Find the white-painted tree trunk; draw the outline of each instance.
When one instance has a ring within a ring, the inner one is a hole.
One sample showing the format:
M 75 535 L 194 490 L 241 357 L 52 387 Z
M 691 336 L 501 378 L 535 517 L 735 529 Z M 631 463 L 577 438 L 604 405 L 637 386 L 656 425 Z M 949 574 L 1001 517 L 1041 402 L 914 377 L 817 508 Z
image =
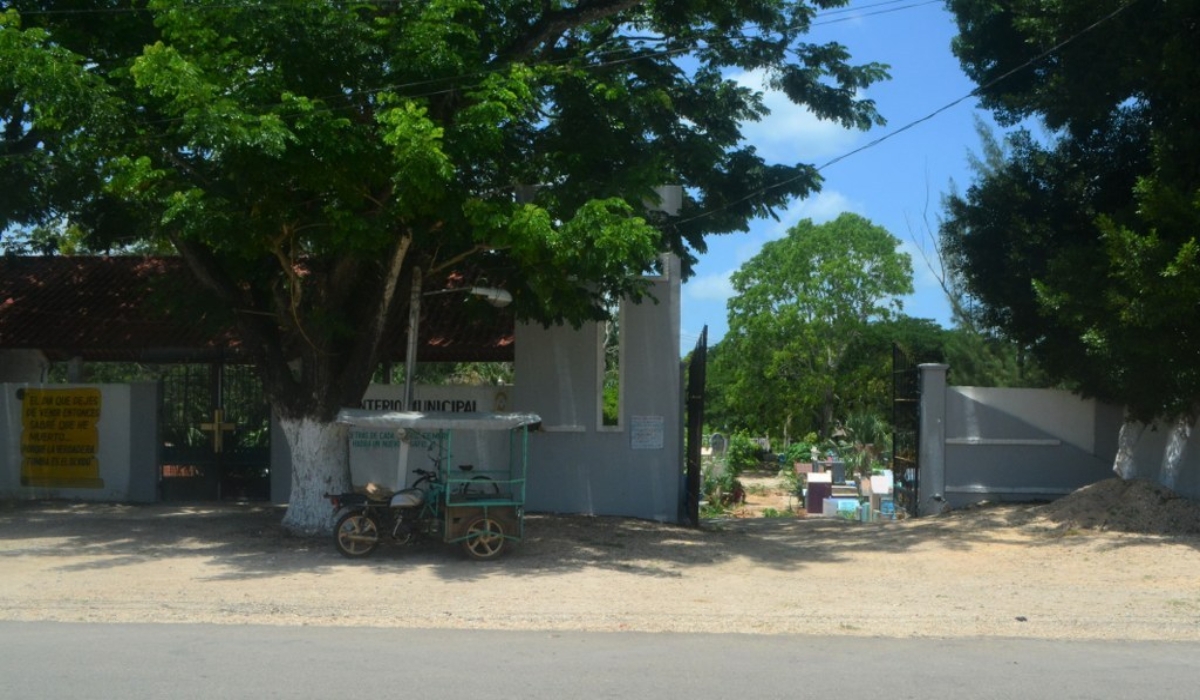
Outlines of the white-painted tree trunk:
M 1113 471 L 1120 478 L 1126 480 L 1134 478 L 1136 474 L 1136 466 L 1134 462 L 1134 451 L 1138 442 L 1146 427 L 1145 424 L 1135 422 L 1127 419 L 1121 426 L 1118 437 L 1118 449 L 1114 460 Z
M 1184 453 L 1191 435 L 1192 425 L 1194 420 L 1191 416 L 1183 415 L 1177 419 L 1171 429 L 1163 457 L 1159 478 L 1160 483 L 1170 489 L 1175 489 L 1182 463 Z
M 301 419 L 280 419 L 280 425 L 290 448 L 292 464 L 291 493 L 283 524 L 291 532 L 302 535 L 326 534 L 332 531 L 332 508 L 324 494 L 348 492 L 351 487 L 347 446 L 343 436 L 347 426 L 305 418 Z

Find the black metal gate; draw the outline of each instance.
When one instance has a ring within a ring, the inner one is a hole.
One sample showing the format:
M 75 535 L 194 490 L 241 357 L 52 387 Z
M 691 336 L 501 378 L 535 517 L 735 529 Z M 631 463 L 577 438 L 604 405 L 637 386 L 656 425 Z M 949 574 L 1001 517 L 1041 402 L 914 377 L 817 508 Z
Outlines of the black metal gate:
M 893 438 L 894 502 L 897 512 L 904 511 L 911 517 L 918 515 L 919 484 L 920 479 L 919 450 L 920 423 L 919 419 L 920 395 L 919 366 L 899 346 L 893 344 L 893 374 L 892 378 L 893 398 Z
M 685 513 L 687 521 L 694 527 L 699 527 L 699 508 L 701 484 L 701 452 L 703 437 L 704 409 L 707 356 L 707 326 L 704 326 L 688 366 L 686 394 L 687 438 L 687 469 L 686 476 Z
M 161 378 L 160 437 L 161 445 L 160 478 L 161 495 L 164 500 L 265 500 L 270 498 L 270 411 L 258 378 L 252 366 L 215 364 L 180 364 L 165 368 Z

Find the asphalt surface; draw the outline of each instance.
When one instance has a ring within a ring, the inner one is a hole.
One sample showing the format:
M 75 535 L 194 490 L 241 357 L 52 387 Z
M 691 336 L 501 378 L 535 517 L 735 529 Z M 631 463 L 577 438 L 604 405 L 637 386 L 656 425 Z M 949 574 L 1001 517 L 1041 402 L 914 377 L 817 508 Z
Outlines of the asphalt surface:
M 115 699 L 421 697 L 554 699 L 645 698 L 676 700 L 729 697 L 874 699 L 941 698 L 1050 699 L 1195 698 L 1200 677 L 1200 643 L 1138 642 L 1074 642 L 1001 639 L 893 639 L 759 635 L 519 632 L 153 624 L 0 623 L 0 697 L 15 700 L 54 698 Z

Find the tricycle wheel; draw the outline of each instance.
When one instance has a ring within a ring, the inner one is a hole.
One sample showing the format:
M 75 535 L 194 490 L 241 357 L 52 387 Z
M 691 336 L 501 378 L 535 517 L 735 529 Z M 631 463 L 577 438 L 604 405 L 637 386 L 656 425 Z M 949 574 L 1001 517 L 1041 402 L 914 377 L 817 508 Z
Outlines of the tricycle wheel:
M 373 518 L 363 512 L 349 512 L 342 515 L 336 522 L 334 533 L 334 540 L 337 550 L 344 556 L 350 558 L 360 558 L 370 555 L 378 546 L 380 539 L 378 526 Z
M 464 550 L 469 557 L 479 560 L 485 560 L 495 558 L 501 554 L 506 544 L 503 527 L 499 520 L 484 516 L 474 519 L 468 526 L 466 532 L 466 538 L 463 542 Z

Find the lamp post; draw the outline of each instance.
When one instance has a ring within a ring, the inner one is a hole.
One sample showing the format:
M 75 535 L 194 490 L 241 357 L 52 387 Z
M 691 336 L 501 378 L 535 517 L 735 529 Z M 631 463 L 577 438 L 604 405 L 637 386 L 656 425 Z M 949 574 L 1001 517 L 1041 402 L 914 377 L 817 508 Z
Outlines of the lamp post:
M 418 342 L 421 300 L 423 296 L 430 296 L 455 293 L 464 293 L 482 297 L 494 307 L 503 308 L 512 302 L 511 294 L 507 290 L 490 287 L 468 287 L 422 293 L 423 276 L 420 268 L 414 268 L 412 286 L 410 295 L 403 405 L 404 410 L 409 411 L 413 410 L 414 376 Z

